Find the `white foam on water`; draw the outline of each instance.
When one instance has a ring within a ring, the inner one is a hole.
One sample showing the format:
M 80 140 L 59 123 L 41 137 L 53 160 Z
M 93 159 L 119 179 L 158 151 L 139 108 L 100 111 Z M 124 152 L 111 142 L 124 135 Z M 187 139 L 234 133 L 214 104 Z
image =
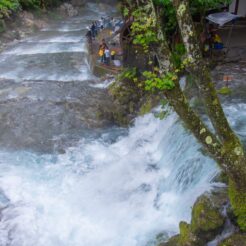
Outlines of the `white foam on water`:
M 33 43 L 31 46 L 30 43 L 28 45 L 23 47 L 24 46 L 19 45 L 5 51 L 1 54 L 8 55 L 16 55 L 16 56 L 20 55 L 24 55 L 43 54 L 60 53 L 71 52 L 87 52 L 86 44 L 84 43 L 79 43 L 73 44 L 75 43 L 64 45 L 60 45 L 56 43 Z
M 0 79 L 7 80 L 5 79 L 13 80 L 16 82 L 20 82 L 24 80 L 41 81 L 39 80 L 56 81 L 61 81 L 65 82 L 76 81 L 83 81 L 88 80 L 94 78 L 94 77 L 90 72 L 89 64 L 84 53 L 83 56 L 76 66 L 75 64 L 73 67 L 66 68 L 66 60 L 64 61 L 65 65 L 62 64 L 63 61 L 52 62 L 52 56 L 50 60 L 51 63 L 46 62 L 45 64 L 29 64 L 29 60 L 21 59 L 16 60 L 13 64 L 10 65 L 14 67 L 14 69 L 9 69 L 5 71 L 1 69 Z M 70 63 L 70 57 L 67 62 Z M 13 66 L 14 63 L 17 66 Z
M 115 82 L 115 79 L 108 79 L 104 80 L 102 83 L 90 84 L 91 88 L 92 87 L 104 89 L 109 87 L 109 86 Z
M 198 195 L 211 187 L 210 180 L 218 171 L 212 160 L 204 156 L 198 151 L 199 146 L 191 136 L 177 123 L 175 113 L 162 122 L 150 114 L 136 120 L 135 126 L 130 129 L 128 135 L 120 138 L 114 143 L 106 142 L 104 136 L 91 142 L 83 141 L 76 147 L 68 149 L 65 155 L 38 155 L 26 152 L 18 152 L 12 153 L 0 152 L 0 186 L 5 198 L 5 208 L 2 212 L 2 219 L 0 225 L 0 245 L 37 246 L 82 246 L 143 246 L 160 231 L 165 231 L 172 234 L 177 231 L 179 220 L 189 220 L 192 205 Z
M 237 129 L 237 133 L 241 136 L 242 139 L 246 140 L 246 123 L 245 125 L 246 119 L 246 104 L 244 103 L 239 103 L 235 104 L 226 104 L 225 107 L 225 111 L 226 115 L 230 122 L 231 126 L 235 129 Z
M 69 73 L 61 73 L 51 72 L 48 74 L 42 73 L 41 71 L 37 73 L 29 72 L 25 72 L 25 70 L 17 70 L 14 72 L 9 72 L 3 73 L 0 75 L 0 79 L 4 80 L 8 79 L 9 80 L 13 80 L 18 83 L 18 82 L 22 82 L 23 80 L 32 81 L 38 81 L 42 80 L 49 81 L 60 81 L 64 82 L 79 81 L 85 81 L 94 77 L 90 75 L 87 66 L 84 66 L 79 69 L 81 70 L 76 73 L 77 74 Z
M 57 27 L 47 27 L 42 29 L 41 31 L 43 32 L 52 31 L 67 32 L 81 31 L 85 31 L 84 30 L 83 26 L 82 28 L 71 28 L 71 26 L 67 25 L 63 25 L 65 26 Z M 82 21 L 78 22 L 81 23 L 81 22 Z
M 81 33 L 81 36 L 58 36 L 50 37 L 39 39 L 35 38 L 37 37 L 31 38 L 29 38 L 22 41 L 24 42 L 35 43 L 39 42 L 37 43 L 82 43 L 84 39 L 84 37 Z

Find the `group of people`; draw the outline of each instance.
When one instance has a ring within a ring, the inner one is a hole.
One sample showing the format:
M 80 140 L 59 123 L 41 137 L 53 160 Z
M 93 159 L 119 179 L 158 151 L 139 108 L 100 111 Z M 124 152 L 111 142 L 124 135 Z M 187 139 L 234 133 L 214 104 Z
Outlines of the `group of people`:
M 113 49 L 111 52 L 107 44 L 106 43 L 105 39 L 102 39 L 102 40 L 99 46 L 98 54 L 100 58 L 101 63 L 108 65 L 110 65 L 110 60 L 114 60 L 115 59 L 115 55 L 116 53 Z
M 96 21 L 93 21 L 91 25 L 87 27 L 87 31 L 86 36 L 88 40 L 88 42 L 92 51 L 92 43 L 95 39 L 99 33 L 101 31 L 106 28 L 110 29 L 114 32 L 117 28 L 119 23 L 118 24 L 117 20 L 112 17 L 108 17 L 110 16 L 106 17 L 101 17 L 100 20 Z M 114 61 L 116 53 L 115 50 L 110 50 L 106 42 L 103 38 L 99 46 L 98 53 L 100 60 L 101 63 L 106 65 L 110 65 L 110 60 Z
M 86 36 L 89 42 L 92 42 L 98 34 L 99 32 L 105 28 L 109 28 L 113 30 L 114 30 L 116 26 L 119 23 L 112 17 L 101 17 L 100 20 L 94 21 L 92 22 L 91 26 L 89 26 L 87 27 L 87 31 Z
M 224 47 L 222 40 L 213 24 L 208 23 L 206 26 L 206 27 L 202 33 L 201 32 L 200 39 L 203 46 L 204 55 L 208 54 L 206 53 L 211 53 L 212 50 L 222 50 Z

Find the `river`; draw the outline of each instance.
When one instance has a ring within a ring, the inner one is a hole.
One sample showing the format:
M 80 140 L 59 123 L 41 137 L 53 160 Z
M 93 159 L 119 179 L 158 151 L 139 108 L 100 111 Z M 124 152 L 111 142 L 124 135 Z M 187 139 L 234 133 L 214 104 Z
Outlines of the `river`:
M 105 10 L 94 4 L 88 4 L 81 16 L 71 18 L 53 23 L 47 28 L 22 41 L 11 45 L 0 54 L 0 204 L 1 211 L 0 230 L 0 246 L 139 246 L 154 245 L 154 237 L 161 232 L 171 235 L 177 232 L 179 221 L 184 220 L 189 221 L 192 205 L 198 196 L 215 185 L 212 181 L 218 170 L 213 160 L 203 154 L 201 147 L 182 125 L 175 113 L 171 113 L 166 119 L 160 120 L 149 114 L 137 118 L 131 128 L 120 128 L 108 122 L 97 121 L 96 112 L 97 105 L 109 104 L 104 86 L 94 86 L 104 83 L 90 73 L 84 35 L 88 24 L 93 20 L 103 14 Z M 246 118 L 246 103 L 226 103 L 225 109 L 234 128 L 245 138 L 246 129 L 242 123 Z

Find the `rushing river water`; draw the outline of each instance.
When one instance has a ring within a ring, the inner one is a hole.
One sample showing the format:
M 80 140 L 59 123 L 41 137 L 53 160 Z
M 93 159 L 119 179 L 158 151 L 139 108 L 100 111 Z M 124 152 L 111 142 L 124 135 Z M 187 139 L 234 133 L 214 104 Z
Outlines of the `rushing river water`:
M 0 205 L 1 209 L 0 232 L 0 246 L 140 246 L 153 245 L 153 240 L 158 233 L 163 232 L 170 234 L 177 232 L 179 220 L 189 221 L 192 204 L 199 195 L 213 186 L 211 181 L 218 171 L 214 161 L 202 154 L 201 148 L 194 139 L 183 127 L 174 113 L 161 122 L 151 114 L 136 119 L 134 126 L 129 129 L 122 129 L 105 122 L 98 122 L 95 109 L 97 104 L 108 103 L 105 97 L 105 89 L 93 85 L 101 82 L 92 75 L 88 66 L 84 37 L 85 29 L 90 21 L 100 16 L 100 9 L 94 5 L 88 5 L 82 16 L 57 23 L 29 38 L 11 46 L 0 55 L 0 141 Z M 245 125 L 240 123 L 246 120 L 245 104 L 241 102 L 236 104 L 227 104 L 225 108 L 232 124 L 244 139 L 246 131 Z

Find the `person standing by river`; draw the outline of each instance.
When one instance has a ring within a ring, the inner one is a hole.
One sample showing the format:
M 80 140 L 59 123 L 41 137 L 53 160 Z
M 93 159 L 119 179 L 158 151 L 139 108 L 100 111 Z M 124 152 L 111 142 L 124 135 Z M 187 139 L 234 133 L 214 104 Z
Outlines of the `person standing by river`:
M 92 37 L 95 38 L 97 35 L 96 23 L 94 21 L 91 26 Z
M 105 55 L 105 63 L 106 65 L 110 65 L 110 50 L 107 48 L 106 48 L 104 53 Z
M 99 46 L 99 55 L 101 58 L 101 62 L 104 63 L 106 62 L 105 51 L 107 48 L 108 50 L 108 47 L 106 43 L 105 39 L 102 39 L 102 40 Z

